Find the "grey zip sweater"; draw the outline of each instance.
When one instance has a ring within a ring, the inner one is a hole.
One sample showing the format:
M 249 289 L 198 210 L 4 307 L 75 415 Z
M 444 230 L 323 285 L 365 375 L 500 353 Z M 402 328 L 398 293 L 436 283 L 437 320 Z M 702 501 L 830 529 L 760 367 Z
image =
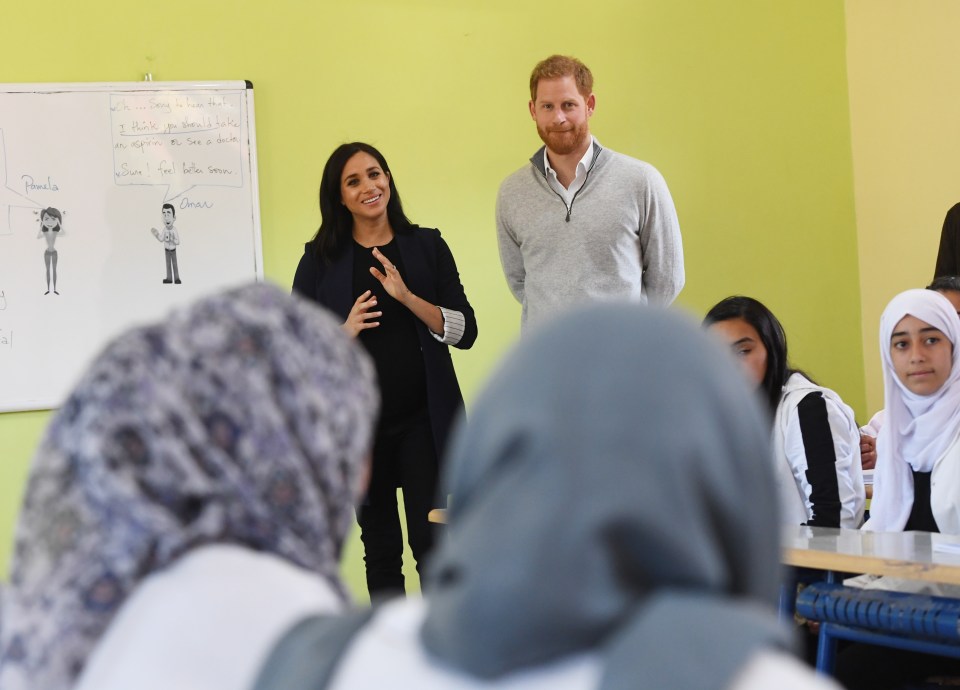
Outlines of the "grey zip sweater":
M 526 166 L 509 176 L 500 187 L 497 203 L 497 228 L 501 263 L 510 289 L 522 306 L 522 324 L 524 328 L 561 308 L 590 299 L 625 299 L 670 304 L 681 290 L 685 280 L 681 237 L 676 211 L 664 178 L 652 165 L 601 147 L 595 139 L 595 154 L 585 182 L 569 206 L 547 183 L 541 147 Z

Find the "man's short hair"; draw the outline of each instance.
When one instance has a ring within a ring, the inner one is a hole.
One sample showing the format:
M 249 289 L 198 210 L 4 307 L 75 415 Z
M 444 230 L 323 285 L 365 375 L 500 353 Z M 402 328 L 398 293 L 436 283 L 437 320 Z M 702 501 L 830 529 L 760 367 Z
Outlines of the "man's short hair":
M 531 100 L 535 101 L 538 84 L 541 79 L 557 79 L 569 76 L 573 77 L 579 93 L 586 99 L 593 91 L 593 77 L 589 68 L 576 58 L 560 55 L 553 55 L 543 60 L 536 65 L 531 74 L 530 81 Z
M 937 291 L 953 291 L 960 292 L 960 277 L 954 276 L 938 276 L 925 288 L 927 289 Z
M 162 206 L 162 211 L 166 209 L 170 209 L 174 218 L 176 217 L 176 210 L 174 206 L 172 204 L 168 203 L 164 203 Z

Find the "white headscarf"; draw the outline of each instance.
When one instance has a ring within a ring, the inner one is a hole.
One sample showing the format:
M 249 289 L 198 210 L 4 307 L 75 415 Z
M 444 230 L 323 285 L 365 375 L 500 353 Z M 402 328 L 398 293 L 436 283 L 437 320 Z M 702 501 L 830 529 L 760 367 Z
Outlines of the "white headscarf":
M 895 296 L 882 313 L 879 339 L 884 375 L 886 421 L 878 437 L 874 495 L 871 505 L 871 518 L 863 528 L 874 531 L 901 531 L 906 524 L 912 510 L 914 489 L 912 471 L 930 472 L 955 438 L 960 427 L 960 324 L 955 309 L 943 295 L 931 290 L 912 289 Z M 898 323 L 908 314 L 939 329 L 953 345 L 952 370 L 945 384 L 932 395 L 918 395 L 907 389 L 895 372 L 890 352 L 891 337 Z

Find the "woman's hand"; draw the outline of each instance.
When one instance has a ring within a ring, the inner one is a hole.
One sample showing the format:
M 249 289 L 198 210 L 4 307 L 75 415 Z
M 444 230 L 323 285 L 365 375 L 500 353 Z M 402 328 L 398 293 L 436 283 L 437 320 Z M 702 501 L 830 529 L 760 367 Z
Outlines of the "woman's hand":
M 374 246 L 373 251 L 373 257 L 382 264 L 384 272 L 382 273 L 372 266 L 370 268 L 370 275 L 377 279 L 390 296 L 408 309 L 432 331 L 438 335 L 443 335 L 443 314 L 439 308 L 413 294 L 400 276 L 400 271 Z
M 373 248 L 373 256 L 384 266 L 384 273 L 374 267 L 370 267 L 370 273 L 381 283 L 388 294 L 400 303 L 405 305 L 410 292 L 399 273 L 395 265 L 384 255 L 377 248 Z
M 346 320 L 342 325 L 343 330 L 351 337 L 355 338 L 363 330 L 379 326 L 379 321 L 369 321 L 381 316 L 383 312 L 377 311 L 369 311 L 376 306 L 377 300 L 370 290 L 367 290 L 357 298 Z

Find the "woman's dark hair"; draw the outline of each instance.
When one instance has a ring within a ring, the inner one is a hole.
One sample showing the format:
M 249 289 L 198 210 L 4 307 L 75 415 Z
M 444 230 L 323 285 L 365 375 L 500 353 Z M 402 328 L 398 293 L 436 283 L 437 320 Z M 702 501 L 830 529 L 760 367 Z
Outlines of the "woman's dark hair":
M 387 205 L 387 218 L 394 232 L 407 232 L 413 226 L 404 213 L 394 177 L 383 155 L 373 146 L 359 141 L 340 145 L 330 156 L 324 167 L 319 192 L 319 202 L 321 214 L 321 224 L 312 241 L 318 258 L 330 262 L 349 246 L 352 237 L 353 221 L 352 213 L 343 205 L 340 189 L 343 170 L 348 160 L 358 153 L 364 152 L 375 158 L 384 172 L 389 173 L 390 198 Z
M 756 330 L 767 353 L 767 367 L 761 386 L 763 396 L 774 415 L 782 395 L 782 388 L 788 378 L 794 371 L 788 366 L 786 337 L 782 325 L 767 307 L 757 300 L 746 296 L 732 296 L 724 299 L 710 309 L 704 318 L 703 325 L 707 327 L 716 323 L 738 318 L 742 319 Z

